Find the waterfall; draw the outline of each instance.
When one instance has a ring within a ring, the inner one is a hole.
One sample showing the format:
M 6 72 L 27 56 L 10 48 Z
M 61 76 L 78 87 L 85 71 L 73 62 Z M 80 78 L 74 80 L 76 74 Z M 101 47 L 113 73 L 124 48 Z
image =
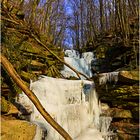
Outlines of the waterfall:
M 74 50 L 67 50 L 66 49 L 65 54 L 68 57 L 64 57 L 65 62 L 66 62 L 73 67 L 78 71 L 84 74 L 89 77 L 92 77 L 91 66 L 91 61 L 95 59 L 94 56 L 95 55 L 91 52 L 89 52 L 83 53 L 81 58 L 80 59 L 79 53 Z M 77 77 L 78 78 L 76 74 L 69 68 L 66 66 L 64 66 L 64 70 L 61 71 L 61 72 L 64 77 L 68 77 L 69 78 L 71 76 Z M 81 76 L 82 79 L 85 79 L 83 78 L 85 77 Z
M 72 50 L 66 50 L 65 52 L 65 56 L 71 58 L 81 59 L 80 58 L 80 53 L 79 55 L 78 51 Z
M 82 77 L 80 77 L 84 80 L 71 80 L 61 79 L 44 76 L 40 76 L 37 81 L 33 82 L 31 81 L 30 85 L 30 89 L 32 90 L 39 100 L 48 113 L 53 117 L 55 121 L 61 125 L 70 135 L 74 140 L 110 140 L 109 131 L 109 126 L 111 121 L 111 117 L 105 117 L 101 116 L 102 112 L 102 107 L 97 95 L 94 82 L 86 80 Z M 49 125 L 41 115 L 25 94 L 19 94 L 18 102 L 22 104 L 27 111 L 31 113 L 30 121 L 36 124 L 41 128 L 44 134 L 40 131 L 36 133 L 34 140 L 39 140 L 40 135 L 44 135 L 43 136 L 45 140 L 64 140 L 60 134 Z M 90 52 L 82 54 L 82 59 L 76 51 L 72 50 L 68 50 L 64 54 L 69 57 L 64 58 L 66 62 L 72 66 L 77 70 L 81 72 L 90 77 L 92 76 L 91 71 L 91 61 L 95 59 L 94 54 Z M 100 84 L 103 84 L 107 82 L 112 80 L 117 81 L 117 73 L 112 73 L 110 74 L 102 74 L 99 80 Z M 77 77 L 75 73 L 71 70 L 68 67 L 64 66 L 64 70 L 60 72 L 66 77 L 74 76 Z
M 95 132 L 98 136 L 97 140 L 103 140 L 102 137 L 101 133 L 98 131 L 99 123 L 100 110 L 96 92 L 95 90 L 94 83 L 90 81 L 84 80 L 71 80 L 59 79 L 43 76 L 36 81 L 31 83 L 30 88 L 35 94 L 38 98 L 44 107 L 57 122 L 71 135 L 73 139 L 78 139 L 81 135 L 82 137 L 83 133 L 87 131 L 88 129 Z M 32 110 L 31 117 L 31 121 L 40 126 L 45 131 L 46 129 L 47 133 L 46 140 L 63 140 L 63 139 L 43 118 L 35 107 L 24 94 L 20 94 L 19 98 L 19 102 L 26 107 L 27 107 L 28 110 Z M 87 88 L 88 86 L 88 89 L 84 89 Z

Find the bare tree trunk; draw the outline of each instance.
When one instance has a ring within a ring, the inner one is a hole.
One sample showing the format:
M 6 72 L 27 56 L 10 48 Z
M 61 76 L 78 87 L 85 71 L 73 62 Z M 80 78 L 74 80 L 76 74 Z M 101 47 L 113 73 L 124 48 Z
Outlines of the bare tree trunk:
M 56 122 L 54 120 L 46 110 L 45 110 L 40 102 L 34 93 L 30 90 L 29 89 L 24 83 L 13 67 L 11 63 L 8 61 L 6 57 L 1 54 L 1 62 L 3 66 L 8 73 L 9 75 L 17 85 L 20 89 L 21 88 L 28 97 L 33 103 L 37 109 L 40 113 L 51 126 L 61 135 L 66 139 L 64 140 L 72 140 L 72 139 L 66 131 Z
M 80 22 L 81 30 L 80 28 L 81 36 L 81 47 L 85 46 L 84 45 L 83 31 L 83 9 L 84 11 L 83 6 L 83 2 L 84 1 L 80 0 Z
M 103 0 L 99 0 L 100 6 L 100 24 L 101 28 L 100 26 L 100 31 L 103 32 L 104 30 L 104 15 L 103 4 Z

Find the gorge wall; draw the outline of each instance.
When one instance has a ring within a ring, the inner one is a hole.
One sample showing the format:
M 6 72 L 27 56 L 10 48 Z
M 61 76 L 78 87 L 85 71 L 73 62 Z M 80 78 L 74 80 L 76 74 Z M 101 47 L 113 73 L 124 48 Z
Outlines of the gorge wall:
M 109 109 L 104 112 L 106 116 L 111 116 L 112 118 L 112 120 L 110 128 L 111 129 L 117 134 L 117 138 L 120 140 L 138 140 L 139 138 L 139 72 L 137 71 L 122 71 L 118 73 L 118 80 L 114 82 L 115 81 L 112 80 L 108 78 L 109 74 L 100 74 L 101 77 L 105 79 L 109 79 L 110 80 L 105 80 L 107 81 L 102 84 L 99 84 L 99 82 L 96 78 L 96 89 L 99 96 L 100 101 L 109 105 Z M 113 72 L 112 74 L 112 79 L 113 79 Z

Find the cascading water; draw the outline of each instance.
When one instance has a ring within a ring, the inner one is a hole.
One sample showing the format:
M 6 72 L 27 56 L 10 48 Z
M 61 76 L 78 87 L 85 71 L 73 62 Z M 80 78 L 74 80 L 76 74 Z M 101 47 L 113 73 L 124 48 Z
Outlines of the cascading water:
M 59 124 L 71 135 L 74 140 L 79 139 L 79 137 L 83 135 L 83 132 L 85 132 L 89 129 L 95 132 L 92 135 L 95 133 L 98 135 L 97 140 L 103 140 L 101 135 L 97 128 L 99 124 L 99 120 L 100 110 L 93 82 L 84 80 L 69 80 L 52 78 L 44 76 L 43 77 L 38 80 L 38 81 L 31 83 L 30 88 L 35 94 L 38 98 L 44 107 Z M 31 117 L 31 121 L 37 124 L 42 127 L 42 128 L 47 130 L 47 135 L 46 139 L 49 140 L 62 140 L 63 138 L 48 124 L 33 105 L 26 96 L 27 95 L 21 94 L 19 97 L 19 102 L 26 107 L 30 108 L 32 111 Z M 89 89 L 85 91 L 84 86 L 88 85 Z M 86 101 L 86 97 L 87 95 L 87 99 Z
M 67 57 L 64 57 L 65 62 L 66 62 L 76 69 L 78 71 L 84 74 L 89 77 L 92 77 L 91 66 L 91 61 L 95 59 L 94 56 L 95 55 L 91 52 L 83 53 L 81 58 L 80 59 L 79 53 L 74 50 L 67 50 L 66 49 L 65 54 Z M 64 66 L 64 70 L 61 71 L 61 72 L 64 77 L 68 77 L 73 76 L 78 78 L 76 74 L 69 68 L 66 66 Z M 83 79 L 85 78 L 81 76 L 82 80 Z
M 95 90 L 95 86 L 94 82 L 89 81 L 85 80 L 71 80 L 52 78 L 50 77 L 42 76 L 36 81 L 31 83 L 30 88 L 35 94 L 40 101 L 43 106 L 55 120 L 57 122 L 67 131 L 74 140 L 110 140 L 110 137 L 104 136 L 104 132 L 108 134 L 108 130 L 110 123 L 111 119 L 107 118 L 99 117 L 102 112 L 100 103 L 98 100 L 97 95 Z M 46 140 L 64 140 L 43 118 L 35 107 L 28 98 L 24 94 L 20 94 L 18 102 L 22 104 L 28 111 L 28 112 L 32 112 L 30 121 L 34 122 L 36 124 L 42 128 L 46 132 L 47 130 L 47 134 L 45 137 Z M 72 66 L 78 70 L 89 76 L 91 75 L 90 66 L 91 61 L 94 59 L 93 53 L 88 53 L 82 54 L 83 59 L 79 60 L 79 55 L 77 52 L 68 50 L 70 51 L 65 51 L 68 57 L 64 58 L 67 63 L 68 61 L 70 65 L 73 64 Z M 61 72 L 66 76 L 66 72 L 70 76 L 76 76 L 68 67 L 64 67 L 64 70 Z M 33 140 L 39 140 L 41 130 Z
M 103 135 L 104 140 L 111 140 L 112 136 L 114 135 L 112 131 L 109 131 L 110 124 L 112 120 L 112 117 L 102 116 L 100 118 L 100 130 L 102 133 L 102 137 Z

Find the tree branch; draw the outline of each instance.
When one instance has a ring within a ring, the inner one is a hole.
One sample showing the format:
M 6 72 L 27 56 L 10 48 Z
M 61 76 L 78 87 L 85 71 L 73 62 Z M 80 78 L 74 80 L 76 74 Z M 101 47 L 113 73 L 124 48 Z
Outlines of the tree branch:
M 5 69 L 8 73 L 9 75 L 17 85 L 20 89 L 21 88 L 28 97 L 33 103 L 37 109 L 49 124 L 61 135 L 66 139 L 64 140 L 72 140 L 72 139 L 66 131 L 56 122 L 55 121 L 46 110 L 45 110 L 40 102 L 34 93 L 30 90 L 29 89 L 24 83 L 13 67 L 11 63 L 8 61 L 6 57 L 1 54 L 1 59 L 0 61 Z
M 54 57 L 60 61 L 60 62 L 64 64 L 76 73 L 79 78 L 80 78 L 80 74 L 81 75 L 87 79 L 89 80 L 89 78 L 84 74 L 78 71 L 71 66 L 69 64 L 62 60 L 52 51 L 44 44 L 36 37 L 34 36 L 36 35 L 32 34 L 30 35 L 42 46 L 49 52 L 54 56 L 56 56 Z M 52 44 L 47 44 L 50 45 Z

